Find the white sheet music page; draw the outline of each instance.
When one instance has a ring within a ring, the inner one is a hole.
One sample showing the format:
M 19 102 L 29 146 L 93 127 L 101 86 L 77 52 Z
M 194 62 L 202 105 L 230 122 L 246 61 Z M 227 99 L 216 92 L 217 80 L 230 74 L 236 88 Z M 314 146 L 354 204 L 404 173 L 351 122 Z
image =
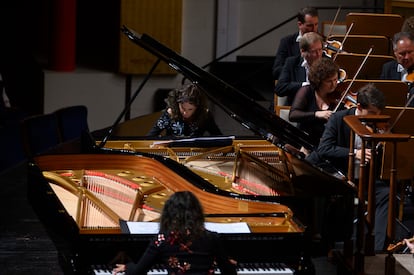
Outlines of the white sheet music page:
M 205 225 L 206 229 L 219 233 L 251 233 L 250 229 L 247 224 L 248 223 L 243 222 L 231 223 L 222 223 L 206 222 Z M 136 222 L 126 221 L 130 234 L 157 234 L 159 231 L 159 223 L 155 222 Z
M 218 233 L 250 233 L 250 229 L 247 224 L 248 223 L 243 222 L 229 223 L 223 223 L 205 222 L 205 226 L 208 230 L 217 232 Z
M 155 222 L 135 222 L 127 221 L 127 225 L 130 233 L 133 234 L 157 234 L 159 231 L 159 223 Z

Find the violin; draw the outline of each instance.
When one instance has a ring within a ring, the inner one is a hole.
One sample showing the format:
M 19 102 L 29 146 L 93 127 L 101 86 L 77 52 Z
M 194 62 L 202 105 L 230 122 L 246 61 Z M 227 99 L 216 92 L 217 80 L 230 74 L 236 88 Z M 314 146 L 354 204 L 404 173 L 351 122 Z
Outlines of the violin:
M 412 83 L 413 81 L 414 83 L 414 71 L 409 73 L 408 73 L 406 77 L 405 76 L 405 80 Z
M 387 251 L 390 252 L 394 252 L 399 249 L 403 247 L 405 245 L 404 241 L 401 241 L 395 244 L 389 244 L 387 248 Z M 408 242 L 412 243 L 414 241 L 414 237 L 411 238 L 406 240 L 408 240 Z
M 328 38 L 324 45 L 324 50 L 326 55 L 332 58 L 332 57 L 335 53 L 335 56 L 333 59 L 335 61 L 337 55 L 336 54 L 338 53 L 342 53 L 342 52 L 346 53 L 347 52 L 343 50 L 343 46 L 353 26 L 353 22 L 348 29 L 344 37 L 342 42 L 340 42 L 336 40 L 329 40 Z
M 322 36 L 326 41 L 323 46 L 325 55 L 331 58 L 333 55 L 334 54 L 339 52 L 342 48 L 342 43 L 336 40 L 331 40 L 331 41 L 327 39 L 331 34 L 333 27 L 336 21 L 338 16 L 341 9 L 341 7 L 339 6 L 336 13 L 334 18 L 330 26 L 329 32 L 328 32 L 327 36 L 322 35 Z
M 357 93 L 355 92 L 348 91 L 343 99 L 342 96 L 346 89 L 346 85 L 349 83 L 340 82 L 342 83 L 339 83 L 335 91 L 329 94 L 328 98 L 330 103 L 336 106 L 340 106 L 340 109 L 346 108 L 349 109 L 353 107 L 356 107 L 357 103 Z
M 357 71 L 352 80 L 346 89 L 342 94 L 336 106 L 333 111 L 333 113 L 335 113 L 341 105 L 344 101 L 345 103 L 345 98 L 349 98 L 349 95 L 351 94 L 348 93 L 350 89 L 356 78 L 361 70 L 363 66 L 367 60 L 373 49 L 373 47 L 371 47 L 367 53 L 365 57 L 359 67 Z
M 331 58 L 332 58 L 333 55 L 340 52 L 343 52 L 342 47 L 342 43 L 336 40 L 331 40 L 333 41 L 327 40 L 324 45 L 324 51 L 325 55 Z

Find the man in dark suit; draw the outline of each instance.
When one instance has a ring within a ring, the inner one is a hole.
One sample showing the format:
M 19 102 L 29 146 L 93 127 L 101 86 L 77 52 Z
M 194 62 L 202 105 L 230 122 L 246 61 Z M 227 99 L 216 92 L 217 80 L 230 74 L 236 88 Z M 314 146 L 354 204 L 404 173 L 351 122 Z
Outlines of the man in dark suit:
M 301 87 L 309 84 L 307 77 L 307 73 L 309 68 L 315 60 L 323 57 L 323 38 L 317 32 L 309 32 L 304 34 L 300 42 L 300 55 L 288 57 L 275 87 L 275 92 L 278 97 L 287 97 L 286 105 L 291 105 L 296 93 L 299 89 Z
M 393 49 L 396 59 L 388 62 L 383 65 L 381 74 L 380 78 L 388 80 L 400 80 L 406 82 L 408 86 L 407 92 L 408 90 L 407 98 L 409 99 L 414 93 L 414 88 L 413 84 L 414 78 L 414 34 L 407 32 L 400 32 L 395 34 L 393 38 Z M 414 100 L 411 100 L 408 106 L 414 107 Z
M 307 32 L 318 32 L 318 12 L 315 8 L 307 7 L 300 10 L 297 17 L 298 21 L 298 32 L 283 37 L 280 41 L 273 66 L 272 71 L 273 76 L 275 80 L 278 79 L 281 72 L 286 59 L 291 56 L 296 56 L 300 54 L 299 43 L 300 38 Z
M 385 107 L 385 98 L 382 92 L 377 89 L 374 85 L 369 84 L 359 89 L 357 97 L 357 107 L 352 108 L 339 111 L 333 114 L 330 118 L 327 123 L 318 148 L 309 155 L 306 159 L 317 166 L 328 161 L 345 175 L 347 175 L 349 155 L 350 151 L 350 135 L 351 131 L 349 126 L 344 122 L 343 117 L 350 115 L 378 115 Z M 376 180 L 376 191 L 375 196 L 376 200 L 375 221 L 374 229 L 375 235 L 375 251 L 384 251 L 385 245 L 388 211 L 388 206 L 389 186 L 387 182 Z M 358 179 L 359 175 L 358 171 L 362 153 L 361 144 L 356 137 L 354 150 L 355 156 L 355 178 Z M 365 149 L 365 161 L 369 162 L 371 158 L 371 149 Z

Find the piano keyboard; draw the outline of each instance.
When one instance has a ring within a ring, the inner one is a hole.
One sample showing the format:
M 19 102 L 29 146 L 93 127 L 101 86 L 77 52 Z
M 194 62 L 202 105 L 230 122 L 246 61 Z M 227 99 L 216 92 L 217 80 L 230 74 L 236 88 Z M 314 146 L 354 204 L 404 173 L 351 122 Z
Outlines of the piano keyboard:
M 255 263 L 253 264 L 240 264 L 237 268 L 237 274 L 240 275 L 293 275 L 295 271 L 289 268 L 284 264 L 282 263 Z M 96 265 L 92 266 L 93 274 L 96 275 L 112 275 L 112 268 L 104 265 Z M 146 275 L 166 275 L 167 273 L 166 269 L 160 268 L 154 268 L 149 271 Z M 215 270 L 215 274 L 221 274 L 219 269 Z M 122 275 L 125 273 L 117 273 Z

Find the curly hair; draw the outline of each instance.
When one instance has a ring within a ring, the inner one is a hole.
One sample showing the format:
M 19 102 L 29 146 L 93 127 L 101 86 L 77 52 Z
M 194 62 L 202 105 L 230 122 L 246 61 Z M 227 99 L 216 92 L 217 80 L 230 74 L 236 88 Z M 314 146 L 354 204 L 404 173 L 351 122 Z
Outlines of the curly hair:
M 197 108 L 194 113 L 192 119 L 195 122 L 202 123 L 206 118 L 208 110 L 208 103 L 207 99 L 202 91 L 199 87 L 192 83 L 187 85 L 186 85 L 180 89 L 175 89 L 169 92 L 168 96 L 165 100 L 167 108 L 171 108 L 171 118 L 176 121 L 182 119 L 182 116 L 179 109 L 179 103 L 187 102 L 192 104 L 196 106 Z
M 169 234 L 173 233 L 185 239 L 186 237 L 195 238 L 199 237 L 205 231 L 204 222 L 205 221 L 203 208 L 196 196 L 191 191 L 180 191 L 175 193 L 166 201 L 161 215 L 160 226 L 160 233 Z
M 328 58 L 320 58 L 313 63 L 309 70 L 308 81 L 309 79 L 310 84 L 313 88 L 317 90 L 320 88 L 322 81 L 326 80 L 326 79 L 335 75 L 336 74 L 337 74 L 339 78 L 339 67 L 332 59 Z

